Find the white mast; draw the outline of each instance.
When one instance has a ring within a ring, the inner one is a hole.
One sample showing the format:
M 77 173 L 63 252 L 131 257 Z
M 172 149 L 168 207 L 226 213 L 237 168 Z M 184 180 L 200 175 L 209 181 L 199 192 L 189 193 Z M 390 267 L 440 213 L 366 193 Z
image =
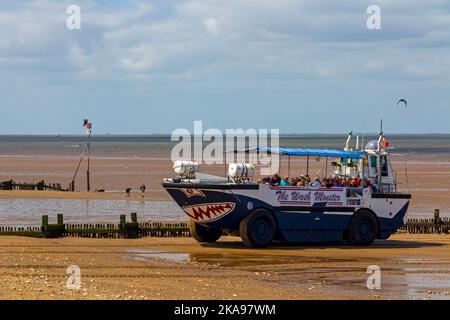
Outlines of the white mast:
M 346 142 L 345 149 L 346 150 L 350 150 L 349 145 L 353 132 L 350 132 L 348 135 Z
M 383 135 L 383 119 L 381 119 L 380 128 L 380 133 L 378 141 L 378 147 L 377 154 L 378 158 L 377 165 L 377 176 L 378 192 L 381 193 L 382 179 L 382 175 L 381 156 L 382 144 L 384 136 Z

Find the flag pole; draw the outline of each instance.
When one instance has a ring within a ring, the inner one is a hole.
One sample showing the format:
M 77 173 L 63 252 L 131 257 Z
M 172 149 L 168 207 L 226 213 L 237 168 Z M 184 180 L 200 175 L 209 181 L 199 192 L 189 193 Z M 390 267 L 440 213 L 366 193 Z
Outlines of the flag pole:
M 91 133 L 91 129 L 88 129 L 88 138 L 87 149 L 88 153 L 87 164 L 87 190 L 89 193 L 90 189 L 90 149 Z
M 86 174 L 87 180 L 87 189 L 88 193 L 91 189 L 90 186 L 90 148 L 91 140 L 92 128 L 92 124 L 88 119 L 84 119 L 83 126 L 84 127 L 87 129 L 88 140 L 86 145 L 87 147 L 87 170 Z
M 79 170 L 81 164 L 86 152 L 87 146 L 86 144 L 83 149 L 82 154 L 80 158 L 76 169 L 71 182 L 70 187 L 70 189 L 73 193 L 75 190 L 75 179 Z

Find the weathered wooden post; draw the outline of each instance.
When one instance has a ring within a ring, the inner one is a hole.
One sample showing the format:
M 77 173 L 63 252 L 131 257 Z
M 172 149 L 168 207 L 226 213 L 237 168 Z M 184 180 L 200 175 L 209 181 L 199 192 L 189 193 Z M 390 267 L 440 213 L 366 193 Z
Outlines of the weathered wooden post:
M 435 232 L 437 233 L 441 233 L 441 224 L 440 213 L 439 209 L 435 209 L 434 212 L 434 219 L 433 223 L 435 228 Z
M 48 215 L 42 215 L 41 230 L 41 235 L 45 237 L 45 234 L 48 227 Z
M 43 215 L 42 218 L 42 227 L 48 226 L 48 215 Z
M 438 220 L 440 216 L 440 212 L 439 209 L 435 209 L 434 212 L 434 219 L 437 220 Z
M 58 213 L 57 218 L 57 224 L 49 224 L 48 221 L 48 215 L 43 215 L 42 218 L 41 232 L 41 236 L 47 238 L 54 238 L 63 236 L 65 233 L 65 227 L 63 223 L 63 215 Z
M 126 238 L 135 238 L 139 237 L 140 233 L 140 229 L 138 224 L 137 221 L 137 214 L 135 213 L 133 214 L 132 215 L 132 222 L 127 223 L 126 220 L 126 216 L 124 215 L 120 215 L 119 233 L 121 237 Z
M 63 214 L 57 214 L 57 224 L 59 225 L 63 225 L 64 223 Z

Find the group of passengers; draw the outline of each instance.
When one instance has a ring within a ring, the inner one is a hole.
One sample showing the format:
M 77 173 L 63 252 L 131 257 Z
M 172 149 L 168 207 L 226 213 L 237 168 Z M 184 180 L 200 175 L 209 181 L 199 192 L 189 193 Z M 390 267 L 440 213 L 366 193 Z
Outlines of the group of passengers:
M 362 186 L 362 182 L 361 178 L 343 177 L 335 176 L 322 179 L 318 176 L 316 178 L 312 179 L 308 174 L 290 178 L 286 176 L 287 177 L 281 178 L 279 174 L 275 174 L 271 177 L 264 177 L 258 180 L 258 183 L 263 184 L 268 184 L 274 186 L 295 186 L 306 187 L 319 188 L 324 187 L 328 188 L 337 187 L 358 187 Z M 368 179 L 364 179 L 366 187 L 371 185 Z

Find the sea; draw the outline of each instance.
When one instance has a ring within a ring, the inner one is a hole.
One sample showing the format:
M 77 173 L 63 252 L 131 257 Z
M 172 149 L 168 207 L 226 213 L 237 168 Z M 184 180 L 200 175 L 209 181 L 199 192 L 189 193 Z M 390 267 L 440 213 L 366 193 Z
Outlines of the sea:
M 171 150 L 178 141 L 172 141 L 170 135 L 129 135 L 125 136 L 111 135 L 93 135 L 91 139 L 92 147 L 92 156 L 100 158 L 117 158 L 170 159 Z M 0 139 L 0 157 L 59 157 L 63 158 L 70 157 L 79 157 L 81 149 L 87 141 L 86 136 L 59 135 L 2 135 Z M 390 143 L 392 154 L 418 155 L 422 154 L 443 157 L 450 155 L 450 134 L 397 134 L 391 135 L 385 134 Z M 318 147 L 343 148 L 348 135 L 336 134 L 303 134 L 280 135 L 279 142 L 280 146 L 287 147 Z M 379 139 L 376 134 L 359 135 L 360 145 L 365 144 L 369 141 Z M 355 145 L 356 135 L 354 135 L 351 146 Z

